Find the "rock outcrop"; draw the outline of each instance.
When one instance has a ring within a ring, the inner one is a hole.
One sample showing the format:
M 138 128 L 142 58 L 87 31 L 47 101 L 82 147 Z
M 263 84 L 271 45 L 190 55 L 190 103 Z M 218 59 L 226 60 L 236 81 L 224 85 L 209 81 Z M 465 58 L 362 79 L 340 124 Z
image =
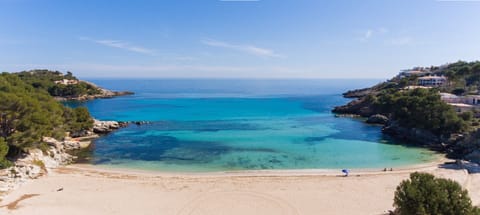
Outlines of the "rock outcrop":
M 89 146 L 79 141 L 68 139 L 64 141 L 59 141 L 53 138 L 48 137 L 44 137 L 43 140 L 49 147 L 44 151 L 37 149 L 30 149 L 19 157 L 15 161 L 13 166 L 5 169 L 0 170 L 0 193 L 6 193 L 16 188 L 29 180 L 35 179 L 47 173 L 52 169 L 72 162 L 76 158 L 68 153 L 68 151 Z
M 374 111 L 372 108 L 371 102 L 365 97 L 362 98 L 356 99 L 343 106 L 338 106 L 333 109 L 332 112 L 339 114 L 353 114 L 358 115 L 364 117 L 368 117 L 376 113 Z
M 94 120 L 93 132 L 99 134 L 106 134 L 123 127 L 125 127 L 129 124 L 127 123 L 120 122 L 114 121 L 106 121 Z
M 387 124 L 389 120 L 388 117 L 385 116 L 380 114 L 375 114 L 371 116 L 366 120 L 366 123 L 373 124 L 379 124 L 383 125 Z
M 0 170 L 0 194 L 8 192 L 16 188 L 29 180 L 37 178 L 47 173 L 52 169 L 64 165 L 72 163 L 76 157 L 69 154 L 69 152 L 89 147 L 92 139 L 98 137 L 98 134 L 105 134 L 126 126 L 129 124 L 127 123 L 112 121 L 104 121 L 94 120 L 94 126 L 92 130 L 86 131 L 78 138 L 72 138 L 71 134 L 62 141 L 60 141 L 50 137 L 45 137 L 41 140 L 47 144 L 48 148 L 43 151 L 39 149 L 30 149 L 16 159 L 13 166 L 5 169 Z M 138 126 L 147 122 L 137 122 Z
M 446 140 L 442 139 L 438 136 L 428 131 L 416 128 L 408 128 L 400 126 L 397 122 L 390 122 L 382 128 L 382 132 L 391 136 L 395 137 L 399 139 L 407 140 L 409 142 L 420 145 L 431 146 L 442 147 L 441 151 L 444 151 L 445 144 L 437 144 L 439 143 L 446 142 Z

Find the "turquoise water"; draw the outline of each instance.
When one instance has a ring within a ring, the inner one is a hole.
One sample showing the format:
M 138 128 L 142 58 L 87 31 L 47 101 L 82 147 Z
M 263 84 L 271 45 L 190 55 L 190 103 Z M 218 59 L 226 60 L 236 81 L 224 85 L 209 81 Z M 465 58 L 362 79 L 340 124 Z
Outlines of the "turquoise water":
M 424 149 L 404 146 L 381 133 L 380 127 L 365 124 L 361 119 L 337 118 L 329 111 L 335 106 L 348 102 L 339 94 L 347 89 L 368 86 L 375 80 L 351 81 L 337 79 L 335 85 L 325 80 L 266 81 L 238 80 L 92 80 L 108 88 L 123 90 L 130 88 L 136 91 L 136 95 L 109 99 L 97 100 L 79 104 L 71 103 L 72 106 L 81 105 L 88 107 L 94 117 L 104 120 L 135 121 L 149 121 L 153 123 L 141 126 L 133 125 L 97 139 L 91 156 L 91 162 L 97 165 L 168 171 L 214 171 L 237 170 L 279 169 L 305 169 L 374 168 L 395 167 L 428 162 L 435 158 L 434 153 Z

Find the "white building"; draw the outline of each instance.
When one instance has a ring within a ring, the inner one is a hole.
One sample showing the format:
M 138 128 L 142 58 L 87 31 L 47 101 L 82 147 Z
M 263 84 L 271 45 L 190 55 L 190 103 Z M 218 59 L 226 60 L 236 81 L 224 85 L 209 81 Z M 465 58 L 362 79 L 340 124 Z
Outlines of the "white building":
M 469 111 L 471 110 L 478 109 L 480 106 L 480 95 L 457 96 L 453 94 L 447 93 L 440 93 L 442 101 L 443 101 L 451 105 L 459 112 Z
M 56 81 L 53 83 L 57 84 L 68 85 L 78 84 L 78 81 L 77 80 L 64 79 L 62 80 Z
M 447 82 L 447 78 L 443 76 L 423 76 L 425 77 L 420 77 L 417 79 L 418 83 L 418 85 L 423 86 L 440 86 L 446 83 Z

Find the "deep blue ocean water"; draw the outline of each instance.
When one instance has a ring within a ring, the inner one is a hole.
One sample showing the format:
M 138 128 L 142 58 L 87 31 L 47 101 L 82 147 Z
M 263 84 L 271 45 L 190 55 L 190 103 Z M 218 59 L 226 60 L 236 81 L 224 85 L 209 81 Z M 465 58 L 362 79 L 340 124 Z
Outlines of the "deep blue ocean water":
M 136 95 L 90 101 L 85 103 L 68 103 L 72 106 L 82 105 L 87 107 L 95 118 L 103 120 L 132 121 L 148 121 L 152 123 L 140 126 L 133 125 L 97 139 L 94 143 L 91 163 L 115 167 L 170 171 L 215 171 L 271 169 L 305 169 L 372 168 L 395 167 L 421 163 L 434 159 L 434 153 L 424 149 L 404 146 L 382 134 L 379 126 L 366 125 L 361 119 L 335 117 L 330 111 L 334 106 L 343 104 L 349 101 L 340 95 L 346 90 L 367 87 L 379 82 L 381 80 L 214 80 L 210 79 L 118 80 L 99 79 L 90 81 L 108 89 L 134 91 Z

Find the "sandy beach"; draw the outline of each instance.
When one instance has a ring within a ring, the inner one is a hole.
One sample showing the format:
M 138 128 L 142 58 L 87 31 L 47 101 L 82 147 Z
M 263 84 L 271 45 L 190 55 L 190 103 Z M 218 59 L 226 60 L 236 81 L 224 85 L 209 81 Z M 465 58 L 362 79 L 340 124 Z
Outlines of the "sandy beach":
M 103 169 L 88 165 L 73 165 L 56 169 L 47 176 L 30 182 L 9 194 L 1 203 L 0 214 L 30 215 L 39 214 L 63 215 L 68 214 L 179 214 L 383 214 L 392 208 L 393 196 L 396 186 L 412 172 L 417 171 L 429 172 L 441 177 L 454 179 L 468 189 L 474 205 L 480 204 L 480 174 L 468 174 L 466 170 L 456 170 L 452 168 L 439 168 L 437 163 L 418 167 L 384 172 L 380 170 L 359 172 L 353 170 L 349 177 L 342 177 L 339 172 L 314 170 L 296 171 L 270 171 L 250 172 L 182 174 Z

